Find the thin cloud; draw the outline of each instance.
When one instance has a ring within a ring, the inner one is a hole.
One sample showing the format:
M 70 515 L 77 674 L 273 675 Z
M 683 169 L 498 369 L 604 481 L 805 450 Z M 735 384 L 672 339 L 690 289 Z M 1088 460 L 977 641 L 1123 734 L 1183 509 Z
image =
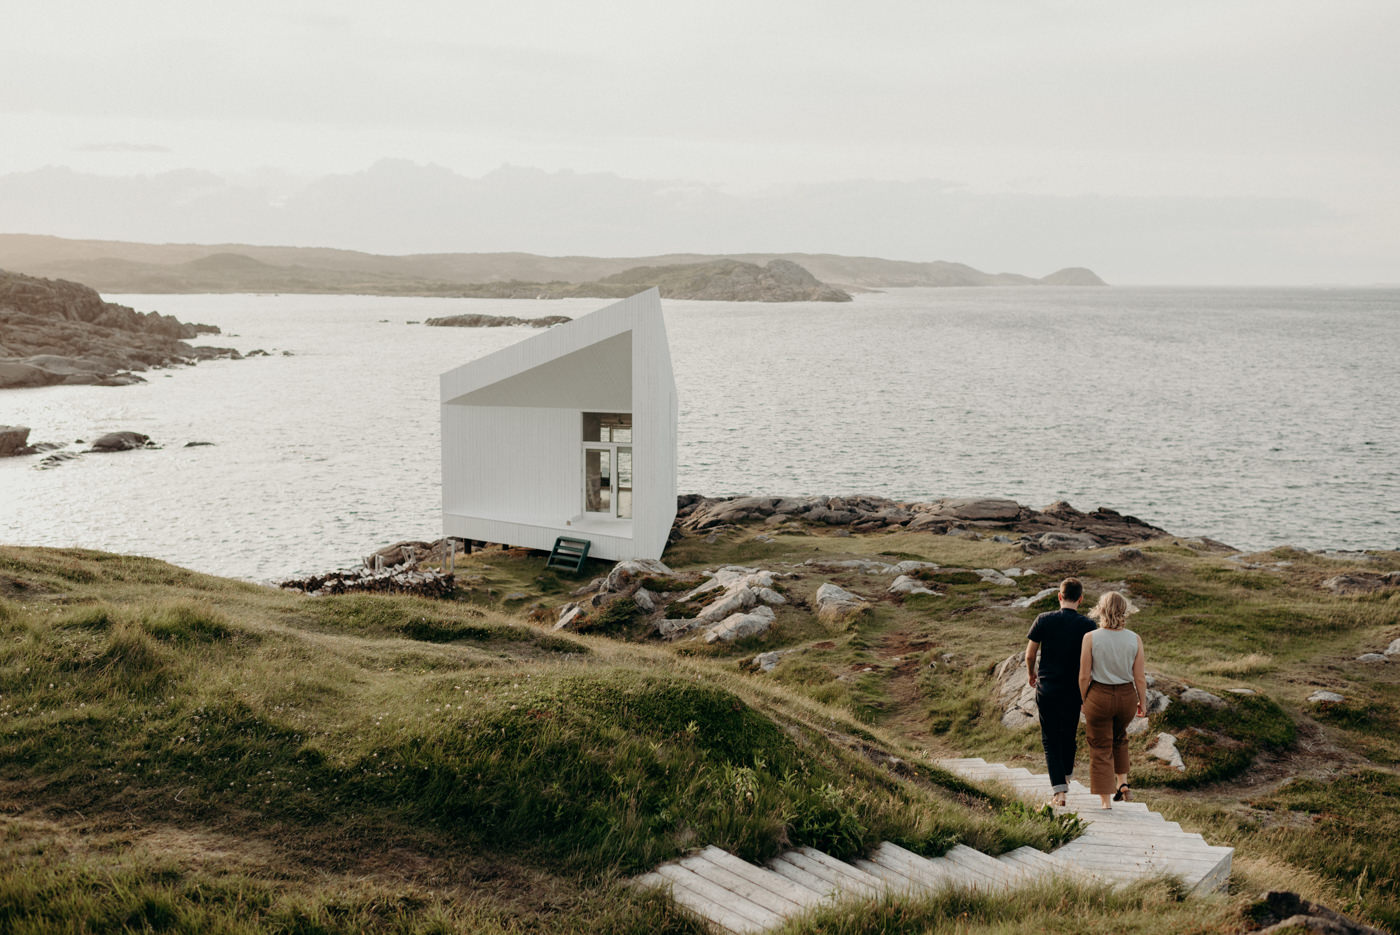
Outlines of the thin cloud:
M 173 150 L 166 146 L 152 143 L 109 142 L 92 142 L 75 146 L 74 150 L 80 152 L 103 153 L 171 153 Z

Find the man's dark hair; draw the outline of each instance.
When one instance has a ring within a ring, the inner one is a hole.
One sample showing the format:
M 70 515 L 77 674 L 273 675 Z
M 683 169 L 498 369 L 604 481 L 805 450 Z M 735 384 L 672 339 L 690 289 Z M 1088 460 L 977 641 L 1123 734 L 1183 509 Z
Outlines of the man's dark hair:
M 1063 580 L 1060 586 L 1059 591 L 1060 596 L 1067 602 L 1072 603 L 1079 601 L 1082 597 L 1083 593 L 1083 587 L 1081 582 L 1076 578 L 1070 577 Z

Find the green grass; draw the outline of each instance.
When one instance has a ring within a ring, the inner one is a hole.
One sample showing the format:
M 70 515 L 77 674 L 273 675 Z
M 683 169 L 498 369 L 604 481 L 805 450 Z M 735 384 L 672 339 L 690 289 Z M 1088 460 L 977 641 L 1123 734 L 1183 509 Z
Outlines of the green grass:
M 1394 844 L 1400 837 L 1400 776 L 1376 770 L 1357 770 L 1327 782 L 1303 778 L 1285 784 L 1274 794 L 1254 804 L 1259 808 L 1298 815 L 1306 820 L 1264 832 L 1264 847 L 1288 860 L 1304 866 L 1333 883 L 1344 899 L 1343 910 L 1364 913 L 1391 930 L 1400 929 L 1400 851 Z
M 1174 702 L 1134 744 L 1134 781 L 1154 809 L 1238 850 L 1230 896 L 1182 902 L 1170 885 L 1145 885 L 1122 894 L 1066 887 L 993 898 L 954 897 L 833 911 L 801 922 L 801 932 L 1215 931 L 1246 927 L 1247 907 L 1268 888 L 1289 888 L 1374 922 L 1395 925 L 1395 764 L 1400 761 L 1400 699 L 1394 667 L 1356 665 L 1353 657 L 1399 636 L 1400 594 L 1337 598 L 1319 584 L 1347 566 L 1300 552 L 1254 558 L 1294 564 L 1253 570 L 1163 539 L 1129 562 L 1112 550 L 1030 557 L 991 541 L 901 533 L 836 538 L 823 528 L 761 544 L 742 529 L 678 542 L 665 556 L 684 581 L 647 586 L 674 598 L 701 582 L 701 569 L 746 562 L 790 571 L 774 630 L 736 645 L 656 642 L 634 603 L 617 601 L 581 636 L 550 631 L 558 606 L 609 566 L 595 562 L 575 577 L 544 569 L 539 554 L 490 550 L 458 562 L 459 601 L 352 595 L 316 599 L 196 574 L 152 561 L 85 551 L 0 548 L 0 780 L 8 824 L 0 858 L 0 926 L 22 931 L 697 931 L 666 902 L 622 887 L 621 879 L 698 844 L 718 844 L 756 861 L 799 842 L 849 856 L 884 838 L 930 855 L 960 841 L 994 854 L 1026 843 L 1048 849 L 1075 833 L 1066 822 L 930 768 L 934 755 L 976 755 L 1043 770 L 1037 731 L 1006 731 L 991 695 L 991 668 L 1022 648 L 1032 618 L 1052 605 L 1009 606 L 1072 573 L 1085 580 L 1090 602 L 1108 586 L 1124 586 L 1141 611 L 1131 619 L 1163 684 L 1200 686 L 1226 699 L 1226 710 Z M 887 599 L 888 577 L 802 566 L 811 557 L 933 560 L 939 597 Z M 828 580 L 872 599 L 874 607 L 846 626 L 824 626 L 810 611 L 816 588 Z M 1176 734 L 1189 768 L 1183 776 L 1148 763 L 1142 753 L 1160 730 Z M 219 841 L 194 862 L 173 860 L 157 842 L 167 829 Z M 971 568 L 1035 567 L 1011 587 L 984 584 Z M 1340 782 L 1283 778 L 1344 759 L 1356 763 Z M 786 650 L 777 669 L 760 675 L 747 663 L 765 649 Z M 1342 691 L 1348 702 L 1316 707 L 1305 699 L 1318 686 Z M 1369 571 L 1400 567 L 1400 556 L 1385 555 Z
M 885 838 L 933 855 L 962 840 L 994 853 L 1025 844 L 1050 847 L 1066 830 L 1049 816 L 1012 811 L 933 770 L 896 776 L 865 753 L 874 744 L 912 760 L 894 740 L 872 736 L 843 714 L 735 672 L 721 660 L 691 659 L 658 647 L 552 633 L 477 603 L 359 595 L 315 598 L 198 576 L 156 562 L 83 552 L 0 548 L 0 742 L 0 785 L 25 812 L 83 817 L 62 827 L 83 840 L 112 827 L 171 825 L 229 839 L 234 852 L 283 854 L 174 877 L 153 854 L 92 864 L 58 862 L 11 845 L 5 852 L 6 917 L 37 931 L 91 926 L 91 930 L 476 931 L 461 920 L 494 919 L 507 931 L 520 911 L 540 913 L 550 928 L 609 931 L 624 917 L 638 930 L 687 930 L 647 897 L 618 888 L 618 881 L 703 842 L 760 861 L 796 844 L 851 857 Z M 433 897 L 401 906 L 385 895 L 401 885 L 367 869 L 367 886 L 344 898 L 310 884 L 299 897 L 274 895 L 288 860 L 350 868 L 392 850 L 433 866 L 441 854 L 471 854 L 500 866 L 550 875 L 549 888 L 584 893 L 565 903 L 502 908 L 491 895 L 468 898 L 466 909 Z M 201 895 L 231 887 L 247 895 L 243 902 L 211 909 Z

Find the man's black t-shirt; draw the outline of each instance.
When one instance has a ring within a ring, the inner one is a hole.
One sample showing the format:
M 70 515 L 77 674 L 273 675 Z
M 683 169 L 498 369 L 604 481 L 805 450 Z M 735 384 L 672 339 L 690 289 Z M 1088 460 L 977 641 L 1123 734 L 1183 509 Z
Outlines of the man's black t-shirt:
M 1058 611 L 1042 613 L 1035 620 L 1028 634 L 1028 640 L 1040 643 L 1037 672 L 1039 681 L 1036 691 L 1047 694 L 1078 694 L 1078 682 L 1082 641 L 1084 635 L 1096 629 L 1094 621 L 1074 610 L 1062 608 Z

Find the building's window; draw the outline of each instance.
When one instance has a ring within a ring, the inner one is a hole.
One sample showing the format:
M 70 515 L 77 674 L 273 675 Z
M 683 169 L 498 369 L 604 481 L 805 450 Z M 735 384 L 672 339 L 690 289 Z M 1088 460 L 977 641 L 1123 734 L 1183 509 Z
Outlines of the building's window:
M 588 442 L 621 443 L 632 443 L 632 416 L 628 413 L 596 413 L 584 412 L 583 417 L 583 441 Z

